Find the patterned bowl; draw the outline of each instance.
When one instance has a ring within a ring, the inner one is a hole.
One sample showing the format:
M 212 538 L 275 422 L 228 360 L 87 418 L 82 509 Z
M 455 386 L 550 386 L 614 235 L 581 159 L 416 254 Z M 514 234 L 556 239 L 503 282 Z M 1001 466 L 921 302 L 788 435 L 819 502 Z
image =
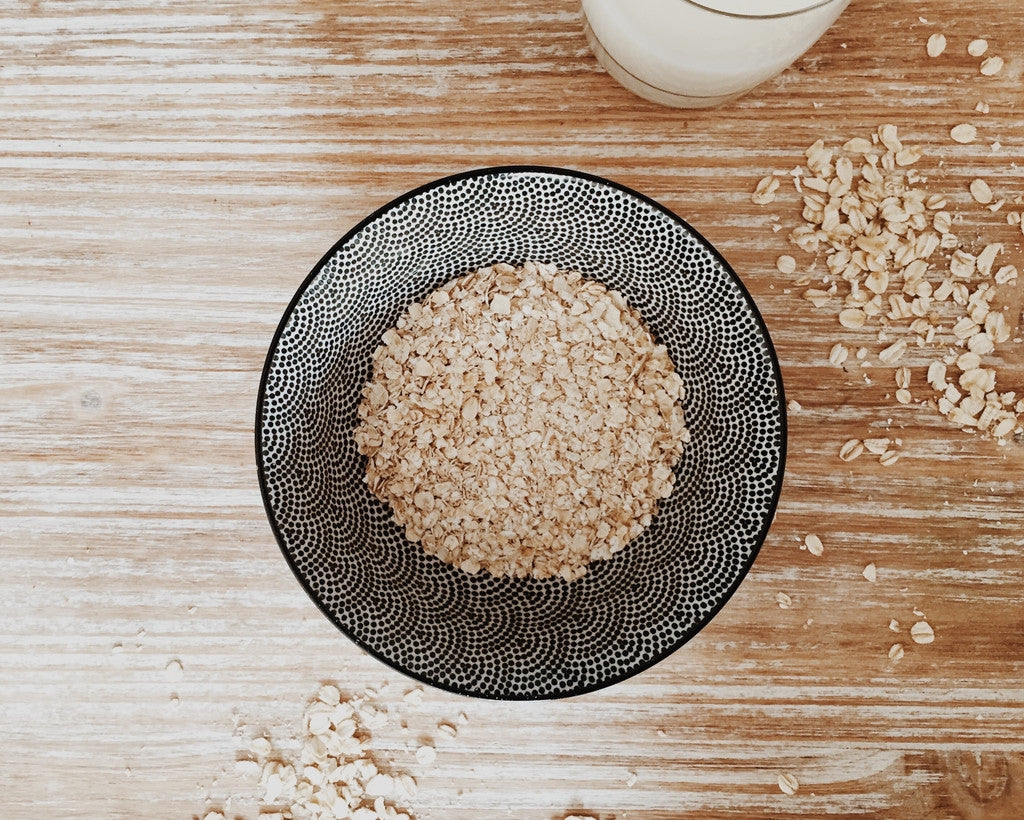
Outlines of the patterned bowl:
M 314 268 L 288 306 L 271 345 L 260 385 L 256 422 L 257 465 L 264 504 L 280 547 L 302 586 L 331 621 L 355 643 L 391 667 L 426 684 L 466 695 L 509 700 L 552 698 L 580 694 L 621 681 L 664 659 L 698 633 L 725 604 L 752 565 L 772 519 L 781 488 L 785 454 L 786 423 L 780 370 L 766 328 L 746 289 L 721 256 L 683 220 L 645 196 L 598 177 L 555 168 L 502 166 L 444 178 L 403 195 L 371 215 L 340 240 Z M 577 271 L 623 293 L 658 341 L 664 343 L 686 387 L 685 414 L 692 438 L 676 468 L 676 487 L 643 534 L 609 560 L 594 562 L 581 580 L 500 578 L 463 572 L 428 554 L 391 521 L 391 512 L 364 484 L 365 462 L 352 441 L 361 389 L 371 374 L 371 353 L 402 311 L 454 277 L 495 262 L 521 263 L 530 259 Z

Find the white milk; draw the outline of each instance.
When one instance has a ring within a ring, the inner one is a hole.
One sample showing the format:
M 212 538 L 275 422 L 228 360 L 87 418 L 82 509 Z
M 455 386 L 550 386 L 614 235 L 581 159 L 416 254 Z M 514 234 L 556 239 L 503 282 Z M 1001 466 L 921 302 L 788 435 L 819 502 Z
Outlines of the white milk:
M 681 107 L 708 107 L 737 97 L 785 69 L 811 46 L 847 7 L 849 0 L 582 0 L 588 40 L 600 63 L 620 83 L 638 95 L 663 104 Z

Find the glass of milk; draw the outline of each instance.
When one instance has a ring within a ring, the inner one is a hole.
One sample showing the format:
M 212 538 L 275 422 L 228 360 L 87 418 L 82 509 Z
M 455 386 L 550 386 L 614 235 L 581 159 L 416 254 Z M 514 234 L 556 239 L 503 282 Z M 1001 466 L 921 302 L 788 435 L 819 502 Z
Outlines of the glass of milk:
M 587 39 L 600 63 L 621 84 L 642 97 L 666 105 L 691 108 L 710 107 L 736 98 L 785 69 L 818 39 L 847 6 L 850 0 L 582 0 Z

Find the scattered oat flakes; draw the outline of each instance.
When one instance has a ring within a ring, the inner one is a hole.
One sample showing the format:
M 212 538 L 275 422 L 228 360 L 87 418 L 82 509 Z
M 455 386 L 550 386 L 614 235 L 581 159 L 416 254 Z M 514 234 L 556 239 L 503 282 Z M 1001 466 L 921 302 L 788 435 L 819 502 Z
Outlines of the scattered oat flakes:
M 982 62 L 979 70 L 982 75 L 988 76 L 992 76 L 1000 72 L 1004 64 L 1003 58 L 999 56 L 992 56 L 987 58 Z
M 823 553 L 823 543 L 820 537 L 816 534 L 810 533 L 805 536 L 804 543 L 808 552 L 815 556 L 821 556 Z
M 180 681 L 183 677 L 184 673 L 182 664 L 180 660 L 174 659 L 167 663 L 165 670 L 165 676 L 168 681 Z
M 945 50 L 947 44 L 947 40 L 944 34 L 940 33 L 933 33 L 928 39 L 926 49 L 928 56 L 934 58 L 940 56 Z
M 784 793 L 788 795 L 795 795 L 799 788 L 799 783 L 797 779 L 794 775 L 787 773 L 780 773 L 777 780 L 779 789 Z
M 776 265 L 777 269 L 784 274 L 791 274 L 795 272 L 796 268 L 796 261 L 791 255 L 780 255 L 777 260 Z
M 627 787 L 632 788 L 638 781 L 638 775 L 634 771 L 629 771 L 626 776 L 625 783 Z
M 915 185 L 927 181 L 917 173 L 902 171 L 896 155 L 908 149 L 892 124 L 885 124 L 868 140 L 858 136 L 847 141 L 840 153 L 819 140 L 806 149 L 809 171 L 802 174 L 804 222 L 789 232 L 790 243 L 808 254 L 823 253 L 827 269 L 818 287 L 809 274 L 800 280 L 804 298 L 818 308 L 836 306 L 840 324 L 852 330 L 880 325 L 879 341 L 888 343 L 879 355 L 882 363 L 897 366 L 914 349 L 914 356 L 930 355 L 928 384 L 940 395 L 916 403 L 936 409 L 956 426 L 1003 440 L 1023 430 L 1024 401 L 1018 402 L 1012 391 L 997 391 L 992 377 L 945 370 L 943 347 L 951 331 L 956 345 L 982 357 L 997 351 L 995 347 L 1012 335 L 1011 325 L 992 305 L 996 285 L 1014 282 L 1018 269 L 994 264 L 1000 246 L 989 245 L 976 256 L 953 230 L 955 221 L 944 196 Z M 951 135 L 965 143 L 977 137 L 976 127 L 966 123 L 951 130 Z M 863 443 L 852 441 L 842 446 L 841 457 L 849 461 L 863 453 Z M 915 402 L 909 386 L 896 385 L 895 401 L 906 406 Z M 875 452 L 883 466 L 895 463 L 901 455 L 895 448 Z M 1011 211 L 1007 224 L 1024 226 L 1018 211 Z M 829 360 L 842 361 L 842 348 L 833 346 Z M 965 386 L 955 387 L 960 377 L 973 383 L 973 394 Z M 986 200 L 985 189 L 976 183 L 972 192 Z M 867 348 L 857 350 L 858 360 L 867 355 Z M 891 328 L 902 336 L 886 339 Z
M 910 632 L 912 638 L 915 643 L 922 644 L 928 644 L 934 642 L 934 631 L 928 622 L 924 621 L 919 621 L 912 626 Z
M 985 180 L 978 178 L 971 182 L 969 187 L 972 197 L 980 204 L 988 204 L 992 202 L 993 196 L 991 189 Z
M 980 38 L 971 41 L 967 47 L 967 51 L 970 56 L 976 57 L 980 57 L 987 51 L 988 45 L 987 40 Z
M 962 144 L 968 144 L 974 141 L 977 136 L 977 128 L 973 125 L 969 123 L 963 123 L 953 127 L 950 132 L 950 137 L 956 142 Z
M 862 573 L 863 577 L 868 581 L 872 583 L 876 582 L 877 578 L 877 574 L 876 565 L 873 563 L 868 563 L 865 567 Z
M 790 399 L 787 403 L 787 409 L 792 412 L 799 412 L 803 409 L 800 403 L 794 399 Z
M 990 111 L 990 107 L 988 102 L 984 101 L 979 101 L 975 107 L 975 111 L 982 114 L 988 114 Z
M 890 648 L 888 654 L 889 659 L 894 662 L 898 661 L 903 658 L 905 653 L 903 645 L 900 643 L 895 643 Z
M 898 619 L 891 619 L 889 623 L 889 629 L 894 632 L 899 632 L 900 626 Z
M 362 694 L 346 698 L 334 684 L 324 684 L 307 707 L 301 722 L 306 732 L 299 738 L 302 750 L 290 754 L 288 743 L 277 749 L 265 736 L 255 736 L 248 744 L 256 759 L 242 758 L 235 763 L 235 772 L 257 783 L 258 794 L 240 794 L 227 798 L 224 805 L 229 808 L 233 800 L 257 801 L 260 820 L 285 820 L 292 817 L 313 820 L 413 820 L 411 811 L 400 804 L 416 796 L 417 784 L 413 776 L 380 764 L 379 750 L 373 750 L 371 730 L 387 720 L 386 708 L 375 706 L 376 691 L 368 687 Z
M 780 609 L 789 609 L 792 605 L 792 597 L 781 591 L 776 594 L 776 600 Z
M 835 366 L 840 366 L 847 360 L 849 353 L 848 348 L 841 343 L 835 343 L 831 349 L 829 355 L 829 362 Z

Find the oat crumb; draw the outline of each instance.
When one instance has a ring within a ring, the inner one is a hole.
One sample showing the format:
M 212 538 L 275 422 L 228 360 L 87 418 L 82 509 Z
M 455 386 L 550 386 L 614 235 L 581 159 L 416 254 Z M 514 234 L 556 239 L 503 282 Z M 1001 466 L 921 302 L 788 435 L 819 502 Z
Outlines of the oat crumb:
M 430 765 L 434 763 L 437 755 L 436 750 L 433 746 L 427 745 L 422 745 L 416 749 L 415 755 L 416 759 L 421 765 Z
M 973 142 L 977 137 L 977 128 L 973 125 L 969 123 L 962 123 L 953 127 L 950 132 L 950 137 L 956 142 L 962 144 L 968 144 Z
M 795 795 L 799 788 L 799 783 L 797 779 L 794 775 L 787 773 L 779 773 L 777 780 L 779 790 L 788 795 Z
M 926 48 L 928 56 L 934 58 L 939 56 L 946 50 L 947 40 L 944 34 L 938 32 L 931 34 L 927 41 Z
M 879 456 L 879 463 L 883 466 L 889 467 L 895 465 L 901 456 L 898 450 L 887 450 Z
M 992 202 L 993 196 L 991 189 L 985 180 L 976 177 L 970 184 L 969 189 L 974 200 L 980 204 L 986 205 Z
M 998 73 L 1002 70 L 1004 63 L 1003 57 L 997 56 L 992 56 L 987 58 L 982 62 L 979 70 L 982 75 L 988 76 L 992 76 Z
M 858 439 L 850 439 L 841 446 L 839 453 L 840 459 L 846 462 L 852 461 L 862 455 L 865 449 L 864 443 Z
M 165 667 L 165 676 L 168 681 L 180 681 L 184 675 L 183 666 L 180 660 L 174 659 L 167 663 Z
M 910 632 L 913 642 L 920 644 L 929 644 L 933 642 L 935 637 L 933 629 L 930 624 L 925 621 L 919 621 L 912 626 Z

